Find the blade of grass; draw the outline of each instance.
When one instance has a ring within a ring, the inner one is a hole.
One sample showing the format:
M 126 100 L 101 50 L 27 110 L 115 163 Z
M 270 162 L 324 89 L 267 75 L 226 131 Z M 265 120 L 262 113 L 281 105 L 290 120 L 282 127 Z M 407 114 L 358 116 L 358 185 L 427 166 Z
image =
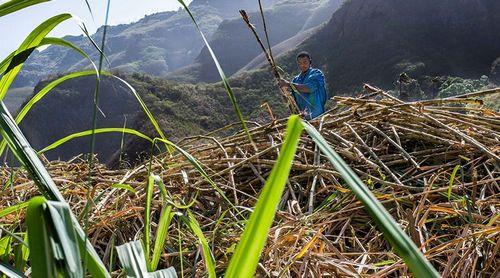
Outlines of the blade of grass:
M 167 137 L 166 137 L 155 118 L 141 97 L 135 89 L 127 82 L 121 78 L 113 75 L 112 77 L 123 83 L 132 93 L 138 102 L 148 118 L 161 138 L 162 139 L 168 141 Z M 172 149 L 171 147 L 167 147 L 168 151 L 172 153 Z
M 215 266 L 215 262 L 212 254 L 209 247 L 208 242 L 203 233 L 198 222 L 190 211 L 191 210 L 187 210 L 187 217 L 183 215 L 181 218 L 188 226 L 193 232 L 197 238 L 202 248 L 202 255 L 208 275 L 208 277 L 212 278 L 216 278 Z
M 458 171 L 461 165 L 459 164 L 455 166 L 451 174 L 450 181 L 449 179 L 449 184 L 447 193 L 448 201 L 450 201 L 452 192 L 453 185 L 457 171 Z
M 17 270 L 11 266 L 1 261 L 0 262 L 0 273 L 2 273 L 6 275 L 7 277 L 12 278 L 24 278 L 27 276 L 25 276 Z
M 144 221 L 144 234 L 143 243 L 145 251 L 145 258 L 146 262 L 149 262 L 150 250 L 151 232 L 150 221 L 151 207 L 154 188 L 155 182 L 154 176 L 148 171 L 149 173 L 146 186 L 146 198 L 145 202 Z
M 28 206 L 28 202 L 23 202 L 21 203 L 7 207 L 7 208 L 0 210 L 0 218 L 4 217 L 9 214 L 20 210 L 23 209 Z
M 67 277 L 83 277 L 83 271 L 81 267 L 81 260 L 75 231 L 72 225 L 69 206 L 63 202 L 48 201 L 42 197 L 35 197 L 30 200 L 29 205 L 27 210 L 26 221 L 28 229 L 28 238 L 31 243 L 30 250 L 30 260 L 32 271 L 32 277 L 58 277 L 62 276 Z
M 12 13 L 30 6 L 35 5 L 41 3 L 51 1 L 49 0 L 11 0 L 0 5 L 0 17 Z
M 172 211 L 172 205 L 167 206 L 162 208 L 156 234 L 154 246 L 153 253 L 149 269 L 152 271 L 156 270 L 162 253 L 165 246 L 166 239 L 168 234 L 168 230 L 172 219 L 173 219 L 174 214 Z
M 40 45 L 48 33 L 59 24 L 70 18 L 74 19 L 84 34 L 102 56 L 102 52 L 91 37 L 84 23 L 77 17 L 66 13 L 64 14 L 57 15 L 45 21 L 35 28 L 25 39 L 12 57 L 11 62 L 16 56 L 20 59 L 15 61 L 16 65 L 12 67 L 8 66 L 9 71 L 5 71 L 0 81 L 0 100 L 3 100 L 10 86 L 17 75 L 20 71 L 25 61 L 29 56 L 33 49 Z M 61 42 L 61 40 L 56 40 L 52 39 L 52 42 L 57 42 L 65 45 L 66 46 L 70 46 L 70 44 Z M 20 54 L 20 56 L 16 55 Z
M 249 139 L 249 141 L 253 144 L 252 138 L 237 102 L 234 94 L 227 78 L 216 56 L 202 31 L 201 30 L 193 15 L 186 4 L 185 4 L 183 0 L 177 0 L 183 6 L 195 25 L 201 36 L 217 68 L 219 74 L 226 90 L 234 108 L 244 130 Z
M 112 185 L 112 188 L 123 189 L 135 194 L 138 192 L 134 189 L 134 188 L 129 185 L 120 183 L 117 183 Z
M 27 171 L 37 186 L 39 190 L 47 199 L 57 201 L 64 202 L 64 199 L 37 155 L 28 142 L 18 127 L 2 101 L 0 101 L 0 130 L 2 137 L 6 139 L 11 149 L 18 160 Z M 87 269 L 93 277 L 109 277 L 105 267 L 94 248 L 86 238 L 76 218 L 71 214 L 72 221 L 78 236 L 80 247 L 85 250 L 91 259 Z
M 365 207 L 366 211 L 370 213 L 387 240 L 396 251 L 398 255 L 402 257 L 406 264 L 416 277 L 439 277 L 438 273 L 426 259 L 413 242 L 401 229 L 392 217 L 371 192 L 367 186 L 362 181 L 337 153 L 331 147 L 318 131 L 310 124 L 306 121 L 302 121 L 306 131 L 324 154 L 330 161 L 335 168 L 341 175 L 350 188 Z
M 94 154 L 96 133 L 95 131 L 97 128 L 97 113 L 99 105 L 100 86 L 101 82 L 100 78 L 96 78 L 95 88 L 94 93 L 94 101 L 92 117 L 92 123 L 90 149 L 90 154 L 88 157 L 88 178 L 86 200 L 85 206 L 83 210 L 84 225 L 83 227 L 85 239 L 84 241 L 86 242 L 88 237 L 88 230 L 90 225 L 89 220 L 89 215 L 93 205 L 91 193 L 93 190 L 93 185 L 92 180 L 93 172 Z M 110 5 L 110 0 L 107 1 L 107 2 L 104 26 L 103 31 L 102 39 L 100 48 L 102 51 L 100 52 L 98 68 L 98 74 L 100 75 L 102 71 L 107 30 L 108 24 Z M 89 258 L 86 253 L 83 259 L 83 268 L 85 269 Z
M 45 37 L 38 45 L 27 49 L 21 52 L 16 54 L 16 51 L 14 51 L 6 58 L 0 63 L 0 74 L 2 75 L 6 72 L 23 63 L 29 56 L 34 50 L 40 47 L 48 45 L 55 45 L 65 47 L 72 49 L 78 53 L 83 57 L 90 61 L 91 64 L 97 73 L 97 68 L 90 57 L 83 51 L 77 46 L 72 43 L 61 38 Z
M 268 236 L 268 232 L 271 226 L 288 177 L 295 154 L 299 139 L 303 128 L 298 116 L 292 115 L 289 119 L 287 125 L 285 140 L 281 148 L 280 154 L 263 188 L 252 213 L 234 253 L 225 274 L 225 277 L 253 277 Z
M 18 245 L 16 250 L 14 254 L 15 258 L 14 259 L 16 269 L 20 271 L 22 273 L 24 273 L 28 260 L 29 256 L 28 235 L 27 233 L 28 232 L 24 233 L 24 238 L 23 243 Z
M 116 247 L 117 253 L 121 263 L 127 274 L 127 277 L 147 278 L 151 277 L 166 278 L 176 278 L 177 276 L 175 269 L 172 267 L 162 270 L 150 273 L 147 271 L 145 255 L 140 241 L 134 241 Z
M 64 137 L 45 147 L 41 150 L 37 152 L 40 154 L 52 150 L 71 140 L 78 138 L 89 136 L 92 134 L 92 130 L 87 130 L 80 132 L 74 133 Z M 95 134 L 112 133 L 125 133 L 129 134 L 134 135 L 143 139 L 153 142 L 153 140 L 139 131 L 133 129 L 123 128 L 99 128 L 93 131 Z
M 70 14 L 61 14 L 53 17 L 49 19 L 42 23 L 31 32 L 26 38 L 16 52 L 16 54 L 20 53 L 26 50 L 37 46 L 48 33 L 55 27 L 62 22 L 72 17 Z M 2 100 L 7 92 L 14 79 L 22 68 L 23 64 L 23 62 L 9 70 L 11 71 L 6 72 L 0 81 L 0 100 Z
M 77 72 L 66 75 L 55 80 L 47 85 L 30 99 L 27 104 L 22 107 L 21 110 L 16 117 L 16 123 L 19 124 L 23 120 L 27 113 L 31 110 L 34 105 L 42 99 L 56 87 L 62 83 L 68 80 L 75 78 L 93 75 L 97 73 L 93 71 L 80 71 L 82 72 Z M 133 87 L 129 83 L 122 79 L 110 73 L 105 71 L 101 71 L 100 76 L 109 76 L 119 81 L 128 88 L 133 95 L 136 99 L 147 116 L 149 121 L 152 123 L 158 133 L 162 138 L 166 140 L 165 136 L 161 130 L 156 120 L 144 102 L 141 97 Z M 5 140 L 0 143 L 0 154 L 3 153 L 6 144 Z M 134 134 L 145 139 L 151 141 L 148 137 L 141 133 L 143 135 Z M 168 145 L 167 149 L 171 152 L 172 148 Z M 98 129 L 97 133 L 101 133 L 100 129 Z M 129 128 L 128 131 L 132 131 Z

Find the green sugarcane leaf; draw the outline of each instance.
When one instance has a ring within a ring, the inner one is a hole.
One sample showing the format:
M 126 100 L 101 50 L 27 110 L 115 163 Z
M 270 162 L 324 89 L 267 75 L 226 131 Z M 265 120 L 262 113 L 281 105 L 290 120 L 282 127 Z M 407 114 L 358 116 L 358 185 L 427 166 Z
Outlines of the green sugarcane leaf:
M 8 277 L 11 278 L 23 278 L 27 276 L 25 276 L 13 267 L 1 261 L 0 262 L 0 273 L 2 273 Z
M 51 0 L 12 0 L 4 3 L 0 5 L 0 17 L 17 11 L 33 5 L 50 1 Z
M 128 277 L 143 278 L 176 278 L 177 276 L 175 269 L 172 267 L 162 270 L 151 273 L 147 271 L 146 261 L 145 256 L 142 245 L 140 241 L 134 241 L 116 247 L 117 253 L 121 263 Z
M 273 221 L 294 159 L 295 153 L 303 127 L 302 126 L 299 117 L 294 115 L 289 118 L 286 131 L 285 140 L 281 148 L 280 154 L 260 194 L 252 214 L 246 225 L 243 233 L 229 264 L 224 277 L 253 277 L 268 236 L 268 233 Z
M 150 265 L 150 271 L 156 270 L 162 253 L 164 249 L 169 227 L 174 215 L 172 211 L 172 205 L 167 205 L 169 206 L 163 207 L 160 215 L 160 219 L 156 233 L 156 236 L 154 245 L 153 254 Z
M 28 230 L 28 239 L 31 244 L 30 249 L 30 261 L 32 269 L 32 277 L 83 277 L 83 272 L 81 265 L 81 260 L 75 231 L 71 219 L 69 206 L 63 202 L 48 201 L 43 197 L 35 197 L 30 200 L 26 218 Z
M 55 27 L 62 22 L 72 17 L 70 14 L 61 14 L 53 17 L 47 20 L 34 29 L 26 38 L 21 45 L 17 50 L 15 55 L 32 48 L 38 46 L 45 36 Z M 0 81 L 0 100 L 3 100 L 7 91 L 15 78 L 23 66 L 22 62 L 5 73 Z
M 215 262 L 206 238 L 204 235 L 198 222 L 192 213 L 187 209 L 187 217 L 182 215 L 182 219 L 194 233 L 198 240 L 198 241 L 202 248 L 202 255 L 209 278 L 216 278 L 215 266 Z
M 56 148 L 67 142 L 72 140 L 78 138 L 89 136 L 92 134 L 92 130 L 88 130 L 80 132 L 74 133 L 64 137 L 45 147 L 37 153 L 43 153 Z M 95 134 L 112 133 L 125 133 L 129 134 L 134 135 L 143 139 L 153 142 L 153 140 L 147 136 L 140 132 L 136 130 L 127 128 L 99 128 L 94 130 Z

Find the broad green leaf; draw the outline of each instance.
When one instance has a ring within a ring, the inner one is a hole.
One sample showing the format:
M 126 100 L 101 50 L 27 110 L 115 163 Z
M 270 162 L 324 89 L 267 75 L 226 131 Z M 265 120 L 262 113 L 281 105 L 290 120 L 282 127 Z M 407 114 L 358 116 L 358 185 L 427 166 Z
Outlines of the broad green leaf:
M 177 276 L 175 269 L 172 267 L 162 270 L 150 273 L 147 271 L 145 255 L 140 241 L 134 241 L 116 247 L 117 253 L 121 263 L 128 277 L 143 278 L 176 278 Z
M 413 242 L 402 230 L 388 212 L 376 198 L 369 189 L 347 164 L 332 148 L 322 136 L 312 125 L 305 121 L 303 121 L 304 128 L 316 144 L 329 160 L 335 168 L 341 175 L 344 180 L 357 197 L 363 204 L 367 212 L 372 216 L 380 230 L 381 230 L 386 238 L 396 251 L 398 255 L 402 257 L 406 264 L 416 277 L 439 277 L 438 273 L 426 259 Z
M 156 235 L 154 245 L 153 253 L 150 265 L 150 271 L 156 270 L 162 253 L 164 249 L 169 227 L 174 214 L 172 211 L 172 205 L 167 206 L 162 208 L 161 215 L 160 213 L 160 218 L 156 232 Z
M 2 218 L 11 213 L 15 212 L 24 208 L 28 206 L 28 202 L 23 202 L 21 203 L 7 207 L 1 210 L 0 211 L 0 218 Z
M 22 243 L 17 245 L 16 248 L 14 252 L 15 259 L 14 260 L 16 269 L 20 271 L 22 273 L 24 273 L 28 260 L 29 256 L 29 247 L 27 241 L 28 243 L 28 236 L 27 232 L 25 233 L 24 234 L 24 239 Z
M 37 46 L 48 33 L 55 27 L 62 22 L 72 17 L 70 14 L 61 14 L 53 17 L 47 20 L 34 29 L 26 38 L 16 52 L 18 54 L 26 50 Z M 4 100 L 3 99 L 14 79 L 22 68 L 23 62 L 13 68 L 9 71 L 5 73 L 0 81 L 0 100 Z
M 72 224 L 69 206 L 64 202 L 47 201 L 44 197 L 34 197 L 29 203 L 26 219 L 28 230 L 28 238 L 30 243 L 30 260 L 32 271 L 32 277 L 83 277 L 80 254 L 73 224 Z
M 7 277 L 12 278 L 24 278 L 25 276 L 17 270 L 15 269 L 11 266 L 1 261 L 0 262 L 0 273 L 2 273 L 6 275 Z
M 235 252 L 231 259 L 224 277 L 253 277 L 268 236 L 268 232 L 271 226 L 289 174 L 301 133 L 303 128 L 298 116 L 292 115 L 288 120 L 284 143 L 281 148 L 280 154 L 263 188 L 255 206 L 254 210 L 245 226 L 245 229 L 236 248 Z
M 241 123 L 243 128 L 247 135 L 250 141 L 253 145 L 253 141 L 242 114 L 240 109 L 237 103 L 236 98 L 234 94 L 227 78 L 219 62 L 208 41 L 203 33 L 200 28 L 193 15 L 186 4 L 185 4 L 183 0 L 177 0 L 185 9 L 189 15 L 195 25 L 201 36 L 216 66 L 219 74 L 232 104 Z
M 198 222 L 195 218 L 193 214 L 188 210 L 187 211 L 188 216 L 182 216 L 182 220 L 186 223 L 193 232 L 197 238 L 202 248 L 202 256 L 205 263 L 206 268 L 208 275 L 208 277 L 212 278 L 216 278 L 215 266 L 215 262 L 206 238 L 203 233 Z
M 154 188 L 155 180 L 153 174 L 149 173 L 146 186 L 146 193 L 144 221 L 144 239 L 143 239 L 145 251 L 145 257 L 146 261 L 149 261 L 150 251 L 151 229 L 150 225 L 151 207 Z
M 20 163 L 27 171 L 38 187 L 40 191 L 47 199 L 55 201 L 64 202 L 64 199 L 37 155 L 28 142 L 18 127 L 2 101 L 0 99 L 0 130 L 2 137 L 6 139 L 12 151 Z M 78 236 L 80 247 L 88 253 L 89 261 L 88 270 L 93 277 L 109 277 L 105 267 L 90 242 L 86 239 L 85 235 L 76 218 L 71 214 L 72 221 Z
M 12 13 L 30 6 L 35 5 L 41 3 L 51 1 L 49 0 L 12 0 L 4 3 L 0 5 L 0 17 Z
M 92 130 L 88 130 L 80 132 L 71 134 L 65 137 L 60 139 L 39 151 L 38 153 L 43 153 L 56 148 L 65 143 L 71 140 L 78 138 L 89 136 L 92 134 Z M 125 133 L 137 136 L 146 140 L 153 142 L 153 140 L 147 136 L 137 130 L 125 128 L 99 128 L 94 130 L 95 134 L 110 133 Z
M 72 43 L 61 38 L 49 37 L 44 37 L 38 45 L 28 49 L 16 54 L 16 51 L 14 51 L 6 58 L 0 63 L 0 75 L 2 75 L 6 72 L 23 63 L 35 49 L 47 45 L 56 45 L 65 47 L 70 48 L 74 50 L 89 61 L 98 75 L 97 68 L 91 58 L 83 51 L 77 46 Z
M 126 190 L 135 194 L 137 193 L 137 191 L 129 185 L 120 183 L 117 183 L 112 185 L 112 188 L 122 189 Z

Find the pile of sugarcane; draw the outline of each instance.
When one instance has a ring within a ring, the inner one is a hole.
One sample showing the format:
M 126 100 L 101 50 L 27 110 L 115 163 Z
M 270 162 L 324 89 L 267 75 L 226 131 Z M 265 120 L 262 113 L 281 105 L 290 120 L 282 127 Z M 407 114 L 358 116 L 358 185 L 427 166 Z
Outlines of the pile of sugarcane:
M 486 91 L 444 99 L 405 103 L 376 88 L 366 86 L 366 95 L 359 97 L 335 97 L 336 105 L 323 116 L 312 122 L 324 137 L 366 184 L 443 277 L 496 277 L 500 268 L 500 186 L 500 113 L 482 108 L 480 97 L 488 94 L 499 93 L 500 89 Z M 201 136 L 183 139 L 178 145 L 197 159 L 210 178 L 224 195 L 217 191 L 181 153 L 162 154 L 133 169 L 111 170 L 99 164 L 94 165 L 92 195 L 96 200 L 91 209 L 89 237 L 105 262 L 113 269 L 118 269 L 114 247 L 134 239 L 141 239 L 144 228 L 145 187 L 150 173 L 163 183 L 168 193 L 168 201 L 177 213 L 192 212 L 198 221 L 213 253 L 218 273 L 224 272 L 257 198 L 277 158 L 284 137 L 285 119 L 251 128 L 252 144 L 244 132 L 221 138 L 216 135 L 224 129 Z M 260 277 L 321 277 L 361 276 L 398 277 L 411 274 L 354 195 L 328 160 L 320 154 L 311 138 L 303 133 L 281 202 L 257 271 Z M 179 221 L 173 219 L 160 266 L 174 266 L 185 275 L 205 276 L 205 270 L 197 237 Z M 81 215 L 86 202 L 88 166 L 81 158 L 68 162 L 49 162 L 46 166 L 75 213 Z M 39 193 L 33 183 L 22 171 L 1 168 L 4 188 L 0 193 L 0 208 L 18 204 Z M 21 210 L 2 217 L 2 226 L 23 231 L 23 214 Z M 156 186 L 153 198 L 151 231 L 155 234 L 160 209 L 165 206 Z

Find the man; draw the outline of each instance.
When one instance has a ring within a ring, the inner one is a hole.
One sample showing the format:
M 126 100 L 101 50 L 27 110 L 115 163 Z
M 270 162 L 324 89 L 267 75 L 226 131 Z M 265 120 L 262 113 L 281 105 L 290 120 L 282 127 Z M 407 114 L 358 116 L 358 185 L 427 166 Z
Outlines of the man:
M 302 115 L 308 120 L 314 119 L 326 111 L 324 107 L 327 99 L 327 95 L 324 75 L 321 70 L 311 67 L 312 58 L 310 54 L 306 52 L 300 52 L 297 56 L 297 62 L 301 73 L 290 82 L 282 78 L 279 82 L 280 87 L 286 87 L 287 90 L 290 89 Z

